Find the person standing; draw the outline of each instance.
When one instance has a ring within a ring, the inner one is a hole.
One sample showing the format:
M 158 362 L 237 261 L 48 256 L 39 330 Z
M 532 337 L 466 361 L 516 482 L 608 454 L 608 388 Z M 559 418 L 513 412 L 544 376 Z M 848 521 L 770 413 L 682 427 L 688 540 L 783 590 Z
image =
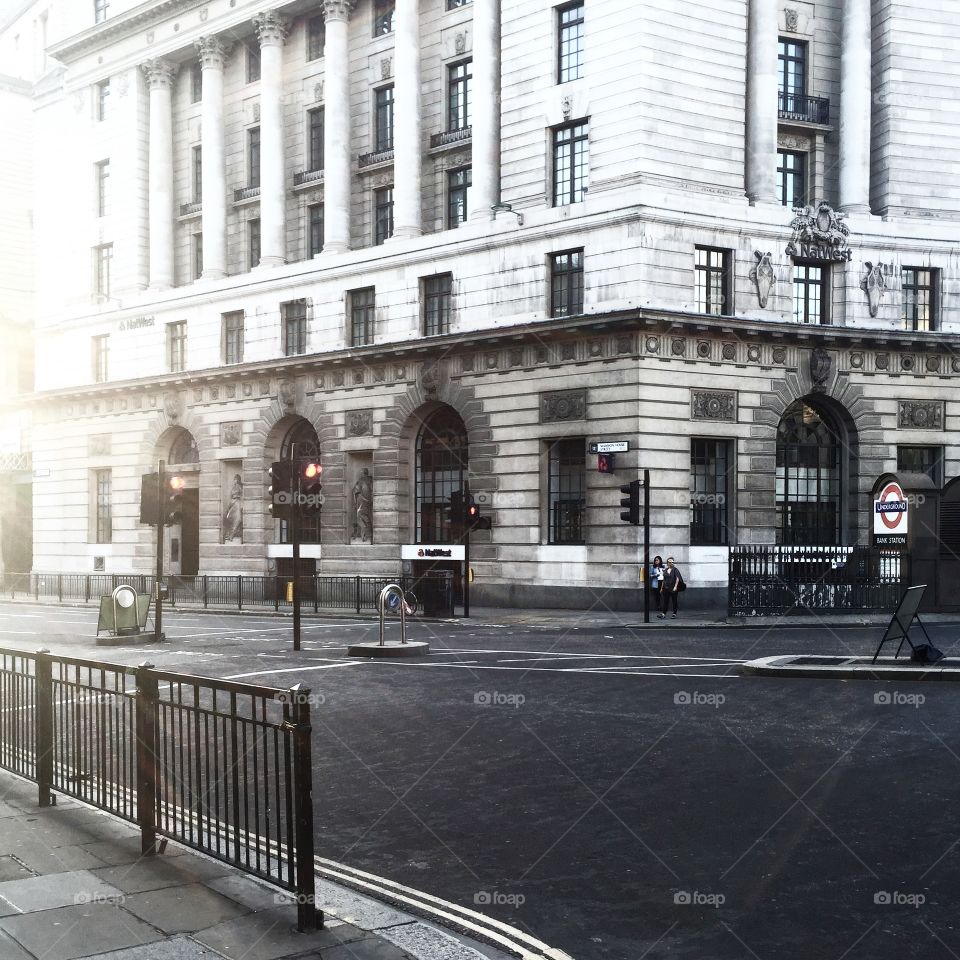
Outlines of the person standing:
M 649 573 L 650 581 L 650 588 L 656 608 L 659 612 L 661 600 L 661 591 L 664 569 L 662 557 L 658 555 L 654 557 Z
M 674 564 L 673 557 L 667 557 L 666 566 L 664 570 L 660 594 L 661 599 L 659 619 L 663 619 L 667 616 L 668 607 L 672 605 L 672 618 L 676 618 L 678 611 L 678 596 L 683 584 L 683 579 L 678 568 Z

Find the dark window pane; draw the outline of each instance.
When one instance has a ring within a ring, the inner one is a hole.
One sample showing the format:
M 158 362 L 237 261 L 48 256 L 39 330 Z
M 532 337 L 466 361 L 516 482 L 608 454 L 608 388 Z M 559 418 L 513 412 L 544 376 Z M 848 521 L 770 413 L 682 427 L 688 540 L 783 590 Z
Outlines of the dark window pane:
M 351 316 L 351 346 L 358 346 L 373 343 L 374 339 L 375 303 L 375 292 L 373 287 L 352 291 L 349 296 Z
M 384 35 L 393 32 L 395 24 L 395 0 L 374 0 L 374 36 Z
M 730 466 L 730 441 L 693 438 L 691 442 L 690 490 L 691 510 L 690 543 L 699 545 L 728 544 L 728 474 Z
M 463 421 L 451 407 L 442 407 L 425 422 L 417 438 L 416 459 L 416 539 L 418 543 L 449 543 L 460 539 L 459 532 L 451 528 L 447 512 L 450 494 L 462 490 L 468 462 L 468 441 Z
M 249 129 L 247 133 L 248 147 L 248 157 L 249 187 L 260 187 L 260 127 L 254 127 Z
M 283 328 L 283 341 L 284 355 L 289 356 L 304 354 L 307 348 L 306 311 L 306 302 L 303 298 L 281 304 L 281 312 Z
M 803 262 L 795 262 L 793 282 L 794 308 L 794 318 L 798 323 L 813 324 L 829 324 L 829 312 L 826 296 L 829 286 L 827 282 L 827 267 Z
M 325 33 L 325 22 L 323 17 L 318 15 L 308 19 L 307 24 L 307 53 L 306 57 L 309 62 L 320 58 L 324 55 Z
M 466 220 L 469 213 L 469 199 L 472 182 L 472 170 L 469 166 L 448 172 L 448 193 L 447 228 L 454 228 Z
M 308 169 L 312 171 L 324 169 L 324 129 L 325 115 L 324 108 L 319 108 L 309 111 L 308 120 Z
M 169 372 L 183 372 L 186 367 L 186 346 L 187 328 L 186 321 L 179 321 L 167 324 L 167 338 L 168 368 Z
M 803 207 L 806 203 L 807 156 L 804 152 L 778 150 L 777 156 L 778 160 L 777 172 L 778 184 L 778 196 L 782 204 L 789 208 Z
M 585 121 L 572 124 L 553 130 L 554 178 L 554 206 L 582 201 L 588 184 L 588 126 Z
M 323 204 L 313 204 L 308 209 L 309 222 L 308 227 L 309 243 L 308 254 L 312 257 L 317 255 L 322 251 L 324 240 L 324 208 Z
M 202 63 L 198 61 L 191 64 L 190 83 L 190 92 L 191 102 L 199 102 L 202 98 Z
M 471 123 L 472 71 L 472 61 L 467 61 L 448 67 L 448 131 L 465 130 Z
M 442 335 L 448 333 L 450 328 L 451 301 L 452 297 L 452 275 L 450 273 L 424 278 L 422 285 L 423 307 L 423 331 L 426 336 Z
M 375 151 L 379 152 L 393 149 L 394 141 L 393 125 L 394 115 L 394 87 L 392 85 L 375 90 L 375 119 L 376 123 L 375 136 Z
M 248 266 L 251 270 L 259 264 L 261 255 L 261 245 L 260 220 L 256 218 L 248 221 Z
M 583 76 L 584 55 L 584 4 L 580 2 L 561 7 L 558 11 L 558 82 L 562 83 L 578 79 Z
M 557 317 L 578 315 L 583 313 L 584 270 L 583 265 L 583 249 L 554 254 L 550 257 L 551 273 L 551 316 Z
M 230 312 L 223 315 L 223 357 L 225 365 L 243 362 L 244 334 L 244 311 Z
M 552 544 L 584 543 L 584 530 L 583 526 L 585 503 L 586 475 L 585 470 L 585 443 L 582 437 L 553 441 L 549 449 L 548 532 L 548 542 Z
M 732 286 L 730 272 L 731 257 L 729 251 L 697 246 L 695 252 L 695 278 L 697 310 L 702 313 L 720 315 L 729 314 L 729 291 Z
M 110 543 L 112 539 L 112 475 L 110 470 L 100 470 L 95 472 L 96 526 L 96 543 Z
M 920 331 L 936 330 L 938 326 L 936 287 L 937 276 L 935 270 L 911 267 L 904 267 L 901 271 L 902 300 L 901 317 L 903 328 L 907 330 Z
M 259 81 L 261 77 L 261 53 L 259 44 L 257 40 L 253 40 L 246 43 L 246 77 L 247 83 Z
M 385 187 L 374 191 L 375 221 L 375 234 L 374 241 L 377 246 L 393 235 L 394 223 L 393 217 L 394 211 L 393 187 Z

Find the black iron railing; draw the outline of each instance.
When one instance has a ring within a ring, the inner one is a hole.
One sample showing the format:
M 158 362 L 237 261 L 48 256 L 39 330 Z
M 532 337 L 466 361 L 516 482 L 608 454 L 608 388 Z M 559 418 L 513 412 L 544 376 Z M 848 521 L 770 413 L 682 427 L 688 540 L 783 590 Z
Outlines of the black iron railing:
M 322 926 L 322 915 L 315 908 L 311 748 L 310 743 L 310 690 L 299 685 L 286 690 L 104 662 L 0 649 L 0 767 L 37 782 L 40 806 L 50 805 L 54 791 L 77 798 L 140 826 L 143 854 L 158 853 L 158 837 L 176 840 L 297 894 L 299 929 Z
M 180 216 L 186 216 L 202 212 L 202 201 L 193 201 L 186 203 L 180 205 Z
M 460 129 L 447 131 L 431 135 L 430 146 L 433 148 L 460 143 L 470 140 L 472 136 L 472 127 L 468 126 Z
M 358 167 L 363 168 L 383 163 L 392 162 L 394 159 L 394 148 L 363 154 L 358 156 Z
M 324 169 L 318 170 L 308 170 L 296 172 L 293 179 L 294 186 L 298 186 L 311 183 L 319 183 L 324 181 Z
M 165 579 L 171 605 L 223 608 L 272 608 L 276 611 L 293 608 L 287 598 L 287 585 L 290 578 L 270 576 L 220 575 L 172 576 Z M 353 610 L 358 614 L 377 611 L 377 598 L 384 585 L 395 582 L 422 597 L 438 595 L 437 609 L 452 609 L 452 599 L 448 605 L 446 597 L 450 589 L 447 578 L 434 576 L 408 577 L 315 576 L 300 577 L 301 607 L 309 610 Z M 142 594 L 153 594 L 155 578 L 144 574 L 85 574 L 5 573 L 2 583 L 2 594 L 13 599 L 30 597 L 37 601 L 76 602 L 99 602 L 100 597 L 109 596 L 118 585 L 129 584 Z
M 239 202 L 252 199 L 260 196 L 261 189 L 259 185 L 255 186 L 251 186 L 234 189 L 234 201 Z
M 881 550 L 857 546 L 838 547 L 768 546 L 731 546 L 729 553 L 728 586 L 728 614 L 742 616 L 787 614 L 819 611 L 852 612 L 889 611 L 896 606 L 904 586 L 909 583 L 909 554 L 894 550 Z
M 778 113 L 781 120 L 823 125 L 828 125 L 830 121 L 830 104 L 829 99 L 782 91 L 779 91 Z

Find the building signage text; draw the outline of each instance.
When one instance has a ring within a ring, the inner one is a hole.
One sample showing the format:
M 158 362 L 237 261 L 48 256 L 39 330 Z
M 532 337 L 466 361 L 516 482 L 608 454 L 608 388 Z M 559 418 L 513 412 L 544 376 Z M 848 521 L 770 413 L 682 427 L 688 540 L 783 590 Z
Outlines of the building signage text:
M 155 325 L 155 318 L 152 316 L 139 316 L 141 317 L 128 318 L 120 321 L 119 330 L 122 332 L 145 327 L 151 327 Z
M 873 528 L 874 540 L 877 545 L 896 546 L 905 546 L 907 542 L 909 505 L 901 487 L 896 481 L 890 481 L 884 485 L 874 501 L 874 513 Z
M 457 561 L 465 559 L 465 549 L 463 545 L 425 544 L 407 544 L 401 546 L 401 560 L 450 560 Z

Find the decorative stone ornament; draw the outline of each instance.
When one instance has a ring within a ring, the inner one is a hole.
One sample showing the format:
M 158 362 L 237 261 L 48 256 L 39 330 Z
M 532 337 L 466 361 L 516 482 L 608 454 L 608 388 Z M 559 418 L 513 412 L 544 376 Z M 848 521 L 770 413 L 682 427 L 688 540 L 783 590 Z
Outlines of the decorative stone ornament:
M 357 0 L 323 0 L 322 5 L 323 5 L 324 19 L 328 22 L 332 20 L 349 21 L 350 15 L 356 6 Z
M 832 359 L 828 352 L 821 346 L 816 346 L 810 355 L 809 362 L 810 375 L 815 390 L 824 390 L 832 369 Z
M 722 349 L 722 356 L 724 360 L 733 361 L 736 357 L 736 345 L 733 343 L 724 343 Z
M 197 51 L 198 57 L 202 67 L 217 68 L 223 68 L 232 45 L 224 42 L 219 36 L 204 36 L 194 42 L 194 46 Z
M 788 32 L 795 33 L 798 31 L 799 23 L 799 14 L 797 10 L 792 8 L 786 8 L 785 13 L 785 27 Z
M 289 19 L 283 16 L 276 11 L 266 11 L 254 17 L 253 21 L 256 27 L 259 40 L 261 46 L 270 45 L 277 45 L 282 46 L 286 40 L 290 24 Z
M 283 380 L 279 382 L 278 391 L 278 397 L 280 402 L 283 407 L 289 409 L 294 407 L 296 403 L 296 383 L 292 380 Z
M 586 389 L 571 390 L 545 393 L 540 394 L 540 422 L 544 423 L 572 421 L 585 419 L 586 413 Z
M 757 262 L 751 270 L 749 275 L 756 287 L 760 309 L 765 309 L 770 295 L 776 284 L 776 277 L 772 262 L 772 252 L 753 251 Z
M 735 391 L 710 391 L 692 390 L 691 395 L 691 418 L 697 420 L 707 420 L 737 422 L 737 395 Z
M 180 396 L 177 392 L 169 391 L 163 395 L 163 409 L 169 421 L 175 423 L 180 419 L 181 413 L 181 403 Z
M 435 361 L 424 363 L 420 370 L 419 379 L 420 386 L 424 395 L 428 397 L 435 397 L 439 389 L 442 376 L 442 371 L 440 365 Z
M 889 367 L 889 354 L 883 353 L 876 354 L 875 365 L 878 370 L 887 370 Z
M 220 428 L 220 442 L 222 447 L 230 447 L 239 446 L 242 441 L 242 422 L 237 421 L 221 423 Z
M 372 435 L 373 429 L 373 418 L 372 411 L 367 410 L 363 411 L 351 411 L 347 416 L 347 433 L 348 437 L 368 436 Z
M 878 263 L 875 265 L 868 261 L 864 265 L 866 269 L 866 273 L 860 284 L 867 296 L 870 317 L 876 318 L 878 314 L 883 295 L 886 289 L 886 281 L 882 265 Z
M 850 260 L 852 255 L 849 246 L 849 229 L 843 222 L 845 214 L 836 212 L 829 204 L 822 202 L 815 207 L 809 204 L 791 222 L 793 236 L 785 251 L 788 256 L 814 260 L 842 262 Z
M 944 401 L 900 401 L 898 422 L 899 428 L 913 429 L 942 430 L 944 422 Z
M 151 88 L 171 87 L 173 79 L 179 68 L 177 64 L 162 58 L 154 58 L 140 65 Z

